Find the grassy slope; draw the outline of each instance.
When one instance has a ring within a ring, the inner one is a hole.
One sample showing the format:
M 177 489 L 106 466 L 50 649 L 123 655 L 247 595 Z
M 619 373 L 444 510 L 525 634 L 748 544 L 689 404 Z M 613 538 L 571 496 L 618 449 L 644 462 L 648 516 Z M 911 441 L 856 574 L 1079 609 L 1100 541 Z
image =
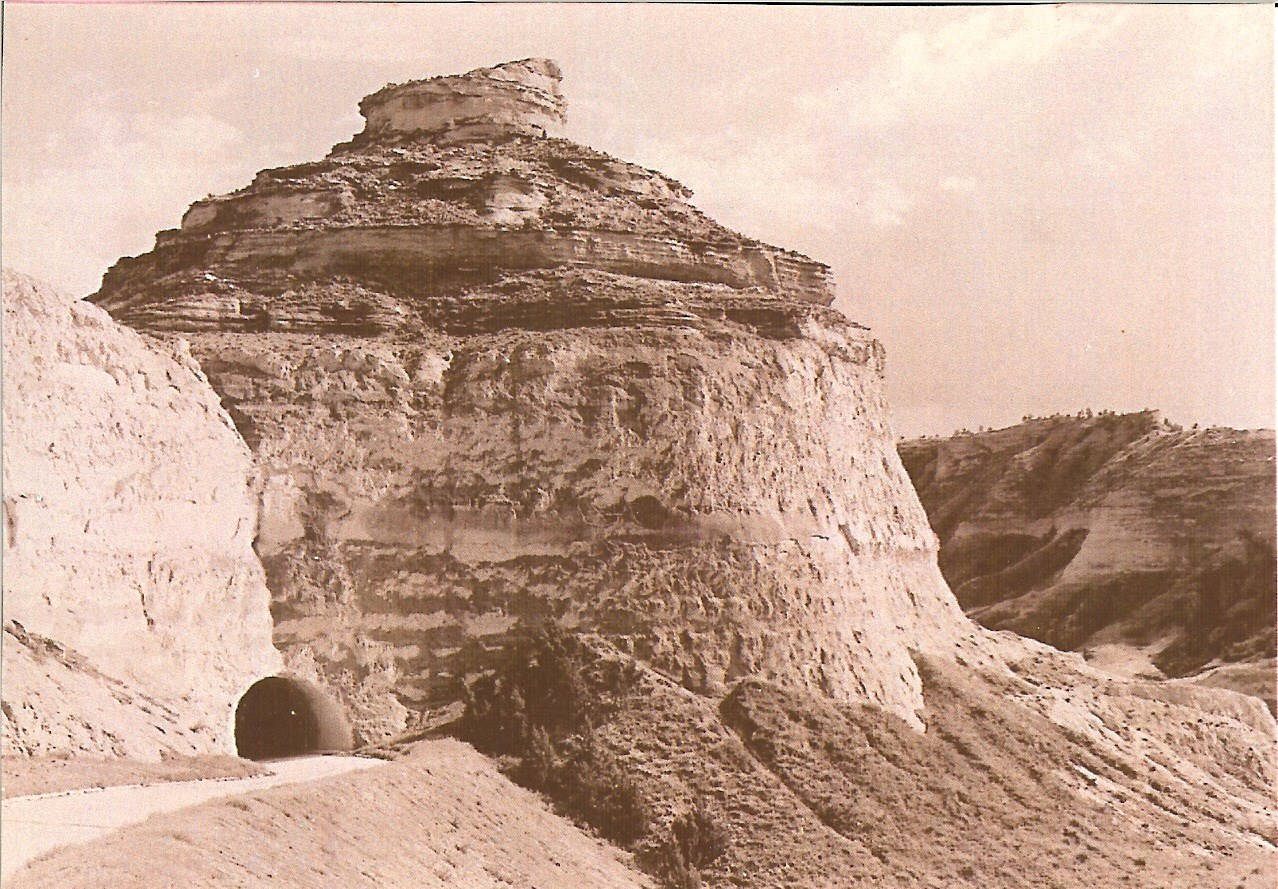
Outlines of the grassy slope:
M 652 671 L 628 667 L 626 658 L 598 649 L 581 657 L 579 674 L 550 698 L 581 685 L 591 700 L 606 702 L 581 723 L 596 745 L 608 749 L 648 812 L 643 834 L 628 843 L 645 867 L 674 818 L 701 805 L 727 833 L 727 851 L 699 869 L 701 884 L 712 887 L 873 886 L 1094 887 L 1123 886 L 1268 887 L 1276 877 L 1271 814 L 1263 808 L 1273 792 L 1273 764 L 1264 758 L 1273 727 L 1246 728 L 1257 713 L 1220 714 L 1160 698 L 1159 685 L 1086 689 L 1058 683 L 1059 655 L 1026 665 L 1026 677 L 987 677 L 952 662 L 924 660 L 928 730 L 926 735 L 873 707 L 843 705 L 803 692 L 747 680 L 721 702 L 695 695 Z M 573 785 L 553 784 L 547 790 L 563 811 L 580 811 Z M 595 767 L 571 758 L 576 739 L 571 735 L 554 745 L 573 773 Z
M 704 810 L 726 840 L 721 851 L 670 887 L 787 887 L 1092 887 L 1270 887 L 1278 875 L 1273 832 L 1273 724 L 1244 698 L 1187 686 L 1081 682 L 1069 658 L 1031 647 L 1007 675 L 987 675 L 953 660 L 922 658 L 928 728 L 925 734 L 874 707 L 841 704 L 808 693 L 747 679 L 721 701 L 700 696 L 597 641 L 564 645 L 552 671 L 545 650 L 525 649 L 541 700 L 520 705 L 524 726 L 540 724 L 538 712 L 577 710 L 572 723 L 552 727 L 562 776 L 548 791 L 560 810 L 582 812 L 580 773 L 592 771 L 641 800 L 621 810 L 644 813 L 625 843 L 650 870 L 678 818 Z M 368 772 L 233 798 L 168 815 L 32 864 L 13 887 L 122 885 L 241 886 L 623 886 L 645 884 L 621 854 L 547 811 L 544 801 L 499 776 L 495 763 L 454 740 L 415 745 L 400 761 Z M 525 781 L 531 751 L 506 739 L 502 765 Z M 506 736 L 515 711 L 488 710 Z M 587 737 L 590 757 L 573 760 Z

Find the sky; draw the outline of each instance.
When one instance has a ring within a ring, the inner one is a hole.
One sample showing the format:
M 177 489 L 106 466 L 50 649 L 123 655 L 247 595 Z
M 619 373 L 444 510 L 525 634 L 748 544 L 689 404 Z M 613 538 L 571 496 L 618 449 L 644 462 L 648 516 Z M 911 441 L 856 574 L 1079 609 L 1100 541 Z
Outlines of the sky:
M 259 169 L 315 159 L 362 128 L 357 100 L 383 85 L 534 56 L 552 57 L 563 67 L 569 138 L 669 174 L 694 190 L 694 203 L 728 227 L 830 263 L 838 284 L 837 309 L 871 328 L 888 349 L 887 384 L 895 431 L 907 436 L 1015 423 L 1025 414 L 1158 408 L 1177 423 L 1274 426 L 1274 136 L 1273 9 L 1267 6 L 765 7 L 634 5 L 369 5 L 345 4 L 5 5 L 3 69 L 3 262 L 79 294 L 91 293 L 116 258 L 147 252 L 194 200 L 245 186 Z

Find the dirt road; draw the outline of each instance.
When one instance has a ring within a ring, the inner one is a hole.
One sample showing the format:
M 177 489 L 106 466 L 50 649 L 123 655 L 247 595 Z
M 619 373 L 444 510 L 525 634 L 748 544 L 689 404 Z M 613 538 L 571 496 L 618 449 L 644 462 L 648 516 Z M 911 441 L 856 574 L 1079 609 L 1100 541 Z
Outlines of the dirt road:
M 143 821 L 151 815 L 187 807 L 220 797 L 281 785 L 307 781 L 383 764 L 380 760 L 349 756 L 310 756 L 264 763 L 274 774 L 258 777 L 226 780 L 216 779 L 137 786 L 131 785 L 10 799 L 2 803 L 0 839 L 0 879 L 4 879 L 35 857 L 54 848 L 88 841 L 122 827 Z

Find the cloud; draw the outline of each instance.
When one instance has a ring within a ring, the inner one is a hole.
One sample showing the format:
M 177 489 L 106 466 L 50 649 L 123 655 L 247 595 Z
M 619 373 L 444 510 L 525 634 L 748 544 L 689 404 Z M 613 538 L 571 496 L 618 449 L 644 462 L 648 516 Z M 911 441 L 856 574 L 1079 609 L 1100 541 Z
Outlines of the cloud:
M 889 384 L 906 432 L 990 424 L 1060 409 L 1162 405 L 1174 419 L 1256 425 L 1273 423 L 1273 141 L 1272 10 L 1261 6 L 1083 6 L 1012 8 L 741 7 L 610 5 L 287 7 L 256 5 L 15 7 L 6 38 L 4 195 L 5 259 L 85 292 L 118 256 L 148 250 L 155 230 L 174 226 L 191 200 L 243 186 L 257 169 L 315 158 L 359 128 L 356 99 L 382 83 L 536 54 L 555 55 L 564 66 L 573 137 L 619 157 L 661 170 L 693 187 L 698 206 L 731 229 L 806 253 L 833 265 L 843 311 L 872 327 L 889 350 Z
M 149 110 L 136 110 L 118 96 L 97 94 L 72 110 L 66 127 L 43 138 L 38 149 L 6 145 L 4 220 L 6 261 L 82 294 L 95 288 L 103 270 L 120 256 L 149 250 L 155 231 L 176 226 L 188 204 L 214 190 L 227 190 L 246 184 L 256 168 L 245 132 L 236 125 L 213 114 L 167 115 Z
M 802 103 L 806 112 L 832 111 L 855 129 L 872 129 L 905 124 L 912 115 L 926 115 L 983 101 L 982 85 L 991 79 L 1012 74 L 1018 78 L 1028 76 L 1032 68 L 1052 62 L 1069 49 L 1101 43 L 1126 21 L 1127 11 L 1099 8 L 1032 7 L 1021 9 L 986 10 L 947 24 L 932 32 L 912 30 L 898 36 L 874 68 L 859 76 L 838 81 L 826 93 L 803 98 Z
M 977 189 L 977 183 L 975 179 L 970 177 L 946 176 L 939 181 L 938 185 L 943 190 L 965 194 L 974 194 Z
M 879 176 L 874 176 L 865 187 L 864 197 L 858 202 L 858 206 L 864 216 L 874 226 L 883 228 L 904 225 L 906 215 L 915 207 L 915 201 L 911 193 L 891 178 Z

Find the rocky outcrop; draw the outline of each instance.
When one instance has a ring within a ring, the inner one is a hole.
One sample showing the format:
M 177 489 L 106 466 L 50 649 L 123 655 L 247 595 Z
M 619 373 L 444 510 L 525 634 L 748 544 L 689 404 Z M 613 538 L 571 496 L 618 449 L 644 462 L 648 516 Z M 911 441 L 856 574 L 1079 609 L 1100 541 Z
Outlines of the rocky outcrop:
M 513 132 L 523 135 L 560 135 L 566 119 L 564 101 L 559 89 L 562 72 L 554 62 L 543 59 L 526 59 L 457 76 L 436 78 L 388 86 L 360 101 L 360 112 L 368 120 L 364 136 L 370 138 L 399 133 L 431 135 L 457 139 L 476 137 L 488 138 L 501 137 Z
M 252 549 L 258 507 L 249 452 L 194 362 L 177 347 L 169 352 L 118 326 L 101 310 L 6 270 L 4 277 L 4 754 L 104 753 L 154 758 L 165 752 L 234 752 L 229 730 L 232 704 L 251 681 L 278 668 L 279 654 L 271 647 L 269 601 L 263 571 Z
M 562 139 L 545 137 L 543 130 L 564 112 L 554 63 L 535 60 L 386 88 L 360 103 L 369 124 L 364 132 L 320 161 L 260 172 L 252 184 L 234 193 L 197 202 L 185 215 L 180 230 L 161 232 L 151 254 L 119 261 L 106 276 L 98 298 L 121 321 L 155 329 L 312 329 L 275 310 L 293 298 L 300 282 L 318 285 L 323 292 L 310 294 L 318 312 L 331 311 L 320 328 L 354 324 L 362 329 L 412 324 L 414 307 L 454 298 L 458 290 L 516 272 L 571 267 L 680 283 L 721 283 L 734 290 L 829 305 L 834 294 L 828 267 L 799 254 L 762 244 L 723 228 L 687 203 L 690 191 L 665 176 Z M 334 289 L 342 279 L 363 287 Z
M 694 689 L 712 691 L 754 673 L 849 700 L 873 700 L 917 725 L 921 691 L 910 648 L 947 645 L 970 631 L 935 566 L 935 540 L 894 450 L 881 389 L 882 349 L 864 329 L 825 307 L 833 295 L 824 265 L 724 230 L 686 203 L 687 191 L 665 177 L 524 126 L 558 109 L 556 67 L 531 61 L 392 89 L 364 101 L 369 128 L 320 162 L 265 172 L 240 193 L 201 202 L 144 257 L 120 260 L 93 299 L 130 325 L 157 332 L 182 331 L 259 461 L 266 483 L 257 545 L 273 592 L 277 644 L 338 688 L 367 739 L 393 733 L 407 715 L 385 703 L 418 711 L 457 700 L 467 677 L 485 668 L 514 632 L 548 621 L 597 631 Z M 471 100 L 487 108 L 472 127 Z M 418 96 L 425 116 L 405 117 Z
M 1126 682 L 1030 639 L 982 630 L 963 616 L 936 563 L 937 541 L 894 447 L 882 393 L 883 351 L 864 329 L 829 309 L 825 267 L 723 230 L 690 208 L 670 180 L 526 127 L 523 97 L 475 122 L 440 128 L 453 96 L 510 93 L 503 66 L 420 88 L 427 123 L 373 126 L 321 162 L 265 173 L 240 193 L 199 203 L 148 255 L 119 262 L 94 298 L 129 324 L 164 334 L 181 330 L 257 459 L 264 479 L 256 547 L 267 569 L 277 641 L 294 673 L 335 690 L 366 741 L 399 733 L 425 710 L 436 727 L 465 707 L 454 725 L 537 788 L 637 854 L 636 861 L 670 884 L 748 887 L 846 884 L 1048 886 L 1061 883 L 1263 886 L 1273 869 L 1273 719 L 1256 698 L 1187 684 Z M 1064 505 L 1085 497 L 1075 473 L 1092 456 L 1047 474 Z M 677 269 L 668 256 L 698 255 L 715 275 Z M 731 256 L 763 258 L 749 275 L 732 270 Z M 1041 515 L 1007 495 L 1007 513 Z M 553 65 L 516 65 L 552 78 Z M 1128 445 L 1116 428 L 1104 448 Z
M 1275 442 L 1272 430 L 1183 430 L 1147 414 L 1047 418 L 992 432 L 902 443 L 899 451 L 942 542 L 940 565 L 965 610 L 988 626 L 1015 630 L 1059 647 L 1084 650 L 1110 667 L 1142 669 L 1150 675 L 1184 676 L 1225 665 L 1253 664 L 1268 678 L 1266 698 L 1272 703 L 1275 609 Z M 1254 692 L 1256 683 L 1245 679 L 1235 686 Z M 1218 674 L 1241 677 L 1236 669 Z

